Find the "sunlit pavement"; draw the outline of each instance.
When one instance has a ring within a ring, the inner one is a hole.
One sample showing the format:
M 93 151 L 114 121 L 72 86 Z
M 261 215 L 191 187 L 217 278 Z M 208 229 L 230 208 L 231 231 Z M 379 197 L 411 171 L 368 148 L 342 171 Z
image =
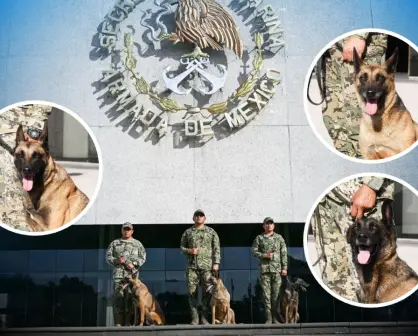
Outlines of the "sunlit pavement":
M 93 197 L 96 187 L 98 183 L 99 171 L 99 164 L 95 163 L 91 163 L 68 161 L 56 161 L 65 168 L 79 189 L 85 193 L 90 199 Z

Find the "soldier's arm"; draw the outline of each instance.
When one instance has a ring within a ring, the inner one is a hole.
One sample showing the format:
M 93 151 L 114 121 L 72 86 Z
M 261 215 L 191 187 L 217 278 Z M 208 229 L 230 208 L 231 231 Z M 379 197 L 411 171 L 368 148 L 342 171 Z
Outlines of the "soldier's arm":
M 181 238 L 180 247 L 181 252 L 186 255 L 189 253 L 188 241 L 186 231 L 185 231 L 182 236 Z
M 252 247 L 252 255 L 257 258 L 262 259 L 263 257 L 263 253 L 259 251 L 259 242 L 258 237 L 256 237 L 253 242 Z
M 281 237 L 280 236 L 281 243 L 281 247 L 280 251 L 281 255 L 281 260 L 282 270 L 287 270 L 288 266 L 288 260 L 287 249 L 286 244 L 283 238 Z
M 220 264 L 220 242 L 219 237 L 215 231 L 212 238 L 212 244 L 214 256 L 213 255 L 214 260 L 214 264 Z
M 107 250 L 106 257 L 106 259 L 107 263 L 113 266 L 115 266 L 119 264 L 119 260 L 113 256 L 114 245 L 113 241 L 109 246 Z
M 141 242 L 138 241 L 137 243 L 138 249 L 138 253 L 131 256 L 128 262 L 128 263 L 132 263 L 135 267 L 140 267 L 145 263 L 146 259 L 146 252 L 144 247 Z
M 367 185 L 377 193 L 379 193 L 379 197 L 382 198 L 387 198 L 393 200 L 394 200 L 395 185 L 393 181 L 386 179 L 387 178 L 372 176 L 374 177 L 364 177 L 363 180 L 363 184 Z

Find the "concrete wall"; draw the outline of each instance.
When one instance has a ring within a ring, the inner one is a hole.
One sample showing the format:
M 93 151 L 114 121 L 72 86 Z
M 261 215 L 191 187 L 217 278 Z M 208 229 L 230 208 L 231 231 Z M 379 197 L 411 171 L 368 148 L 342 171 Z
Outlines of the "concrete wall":
M 88 123 L 100 143 L 103 155 L 104 173 L 101 190 L 94 206 L 82 221 L 87 224 L 98 223 L 120 223 L 128 220 L 137 223 L 190 223 L 193 210 L 199 206 L 206 211 L 210 222 L 225 223 L 259 222 L 267 215 L 280 222 L 304 222 L 312 204 L 330 184 L 350 174 L 366 171 L 386 172 L 407 180 L 418 187 L 417 152 L 413 152 L 397 161 L 381 165 L 366 165 L 351 163 L 333 154 L 317 140 L 308 124 L 303 107 L 303 84 L 307 70 L 315 56 L 326 43 L 341 34 L 354 29 L 374 26 L 395 30 L 417 43 L 418 36 L 412 27 L 416 21 L 410 8 L 387 1 L 336 1 L 328 0 L 316 1 L 274 0 L 268 1 L 279 10 L 283 25 L 286 47 L 277 64 L 282 72 L 282 83 L 275 101 L 259 118 L 238 132 L 222 140 L 212 141 L 201 147 L 174 148 L 170 134 L 157 144 L 146 142 L 139 135 L 137 129 L 110 120 L 100 98 L 105 94 L 98 84 L 102 70 L 108 68 L 109 61 L 98 56 L 95 45 L 97 28 L 110 8 L 115 4 L 115 0 L 67 1 L 21 1 L 3 0 L 2 5 L 3 18 L 0 25 L 0 107 L 26 99 L 50 100 L 72 109 Z M 153 58 L 141 60 L 142 69 L 151 69 L 159 63 Z M 403 8 L 401 20 L 394 20 L 393 16 Z

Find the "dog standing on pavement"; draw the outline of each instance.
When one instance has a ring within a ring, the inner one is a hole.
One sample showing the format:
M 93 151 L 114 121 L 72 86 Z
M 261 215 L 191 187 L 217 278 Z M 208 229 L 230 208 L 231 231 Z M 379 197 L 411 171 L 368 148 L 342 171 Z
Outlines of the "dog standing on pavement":
M 220 273 L 216 272 L 211 276 L 210 280 L 213 286 L 210 291 L 212 296 L 211 299 L 210 304 L 212 312 L 212 324 L 235 324 L 235 315 L 234 311 L 230 308 L 230 295 L 228 291 L 224 285 L 221 278 L 220 279 L 219 274 Z
M 364 106 L 364 111 L 360 123 L 360 128 L 359 145 L 361 154 L 364 159 L 370 160 L 374 160 L 387 158 L 402 152 L 407 149 L 417 141 L 418 127 L 417 123 L 412 119 L 410 112 L 406 109 L 398 95 L 395 88 L 395 78 L 398 56 L 398 48 L 384 65 L 368 65 L 362 62 L 355 48 L 353 54 L 355 73 L 354 84 L 358 93 L 359 100 Z
M 26 139 L 23 130 L 22 125 L 19 125 L 16 134 L 16 145 L 13 151 L 14 159 L 14 163 L 18 173 L 22 180 L 25 198 L 26 215 L 28 224 L 33 231 L 45 231 L 54 229 L 60 227 L 69 222 L 78 216 L 88 204 L 89 200 L 87 196 L 77 188 L 73 181 L 64 168 L 57 164 L 50 155 L 47 138 L 48 130 L 46 122 L 38 140 Z

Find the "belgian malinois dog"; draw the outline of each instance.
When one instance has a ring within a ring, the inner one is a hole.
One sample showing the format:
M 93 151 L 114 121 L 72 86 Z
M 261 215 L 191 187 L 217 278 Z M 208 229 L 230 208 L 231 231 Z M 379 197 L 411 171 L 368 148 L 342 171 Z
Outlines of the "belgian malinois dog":
M 364 107 L 364 111 L 360 123 L 360 130 L 359 145 L 361 154 L 364 159 L 371 160 L 384 159 L 400 153 L 408 148 L 416 142 L 418 138 L 418 126 L 413 120 L 410 113 L 403 104 L 395 89 L 395 78 L 398 56 L 398 47 L 384 65 L 368 65 L 362 62 L 355 48 L 353 54 L 355 73 L 354 83 L 358 93 L 359 100 Z
M 393 217 L 392 201 L 386 199 L 382 206 L 382 220 L 378 220 L 371 218 L 366 218 L 357 220 L 351 225 L 347 231 L 347 241 L 351 245 L 352 251 L 353 261 L 356 268 L 364 295 L 363 302 L 371 304 L 391 301 L 396 299 L 412 290 L 418 283 L 418 277 L 414 270 L 407 265 L 397 254 L 396 233 Z
M 284 293 L 280 298 L 280 312 L 276 312 L 280 317 L 281 323 L 297 323 L 299 319 L 298 307 L 299 307 L 299 290 L 306 292 L 308 286 L 310 285 L 303 280 L 299 278 L 293 279 L 287 278 L 287 284 Z
M 212 314 L 212 324 L 235 324 L 235 315 L 234 311 L 230 308 L 230 295 L 228 291 L 224 285 L 220 277 L 218 272 L 214 272 L 210 279 L 213 286 L 210 290 L 212 296 L 210 303 Z
M 162 325 L 166 324 L 165 317 L 161 309 L 159 304 L 152 295 L 149 291 L 145 284 L 141 282 L 135 274 L 126 276 L 126 278 L 131 289 L 134 299 L 134 303 L 140 310 L 140 321 L 139 325 L 143 326 L 145 322 L 149 325 Z M 135 317 L 135 324 L 137 323 L 137 319 Z
M 28 224 L 33 231 L 45 231 L 55 229 L 69 222 L 79 215 L 87 205 L 89 201 L 88 197 L 78 189 L 71 178 L 63 167 L 56 163 L 50 155 L 47 138 L 48 130 L 47 122 L 46 121 L 39 139 L 35 140 L 26 138 L 21 124 L 18 128 L 16 134 L 16 145 L 13 151 L 14 155 L 14 163 L 20 177 L 21 177 L 24 191 L 27 215 L 26 215 Z

